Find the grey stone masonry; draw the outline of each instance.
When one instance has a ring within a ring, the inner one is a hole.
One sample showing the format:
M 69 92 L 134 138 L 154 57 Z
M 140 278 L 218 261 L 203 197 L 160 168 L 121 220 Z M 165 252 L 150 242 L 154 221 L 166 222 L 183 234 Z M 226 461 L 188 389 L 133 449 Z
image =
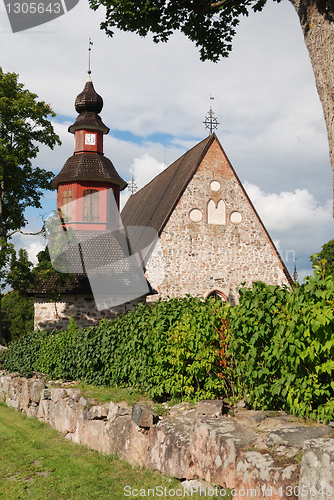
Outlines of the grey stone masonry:
M 234 416 L 220 414 L 222 402 L 200 402 L 194 409 L 185 404 L 170 408 L 166 407 L 167 415 L 161 418 L 146 404 L 136 404 L 132 410 L 123 403 L 116 404 L 112 402 L 100 404 L 81 395 L 79 390 L 68 386 L 54 388 L 43 379 L 29 379 L 0 373 L 0 400 L 5 400 L 8 406 L 25 413 L 30 417 L 35 417 L 61 432 L 68 439 L 106 454 L 115 454 L 133 464 L 158 470 L 166 474 L 189 480 L 201 479 L 213 485 L 234 490 L 234 500 L 240 500 L 246 496 L 267 497 L 276 500 L 288 499 L 300 496 L 306 498 L 333 498 L 334 458 L 334 440 L 331 436 L 331 426 L 319 426 L 309 427 L 285 412 L 279 412 L 272 418 L 269 412 L 259 412 L 243 408 L 235 409 Z M 304 442 L 302 463 L 297 459 L 302 443 L 295 442 L 304 435 L 309 439 Z M 282 436 L 284 430 L 285 436 L 276 443 L 273 436 Z M 36 402 L 38 393 L 41 398 Z
M 74 318 L 79 328 L 95 326 L 103 319 L 113 320 L 119 315 L 131 310 L 141 301 L 145 301 L 145 297 L 141 297 L 124 304 L 101 311 L 97 310 L 93 296 L 90 294 L 68 294 L 63 296 L 63 300 L 58 302 L 51 302 L 46 298 L 36 297 L 34 305 L 34 328 L 37 329 L 39 328 L 48 330 L 57 329 L 61 330 L 65 329 L 69 326 L 70 318 Z
M 290 285 L 282 262 L 274 245 L 218 141 L 214 140 L 169 218 L 162 231 L 159 241 L 146 267 L 146 275 L 151 284 L 159 293 L 146 299 L 153 302 L 161 297 L 180 297 L 189 294 L 193 296 L 200 295 L 206 297 L 209 293 L 216 291 L 233 304 L 238 303 L 238 288 L 244 281 L 248 287 L 257 280 L 273 285 Z M 155 275 L 159 266 L 164 269 L 164 277 L 160 284 L 155 284 Z

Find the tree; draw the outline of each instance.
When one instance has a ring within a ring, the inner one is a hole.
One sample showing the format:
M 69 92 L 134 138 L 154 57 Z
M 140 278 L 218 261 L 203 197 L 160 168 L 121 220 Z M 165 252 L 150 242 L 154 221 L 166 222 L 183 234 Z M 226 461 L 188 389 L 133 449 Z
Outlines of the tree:
M 334 279 L 334 239 L 328 242 L 322 246 L 322 250 L 318 253 L 310 256 L 310 260 L 313 268 L 317 270 L 322 276 L 324 278 L 331 275 Z
M 28 258 L 28 252 L 24 249 L 20 249 L 17 256 L 13 248 L 9 268 L 5 277 L 6 284 L 11 286 L 12 290 L 3 296 L 1 302 L 1 315 L 3 339 L 7 344 L 13 340 L 18 338 L 23 334 L 33 330 L 34 324 L 34 298 L 27 295 L 27 292 L 34 282 L 34 277 L 32 269 L 33 265 Z
M 34 297 L 24 295 L 17 291 L 13 290 L 4 294 L 2 301 L 2 308 L 1 312 L 2 316 L 3 337 L 5 344 L 8 344 L 14 340 L 18 339 L 23 334 L 31 332 L 34 328 Z
M 42 101 L 38 101 L 38 96 L 24 88 L 24 85 L 18 82 L 18 75 L 14 73 L 4 73 L 0 67 L 0 271 L 1 275 L 0 292 L 0 308 L 3 288 L 6 281 L 9 260 L 13 252 L 13 247 L 9 242 L 13 234 L 26 226 L 25 209 L 29 206 L 41 208 L 40 200 L 45 189 L 51 189 L 50 184 L 53 173 L 32 165 L 32 161 L 37 155 L 39 151 L 39 145 L 43 144 L 53 149 L 56 144 L 61 144 L 59 137 L 55 132 L 49 118 L 56 116 L 49 105 Z M 0 345 L 2 342 L 2 329 L 0 320 Z
M 250 10 L 261 11 L 267 0 L 223 0 L 219 1 L 211 0 L 89 0 L 91 8 L 95 10 L 101 5 L 106 6 L 106 20 L 100 25 L 109 36 L 113 36 L 113 28 L 137 33 L 141 36 L 145 36 L 151 31 L 155 42 L 162 41 L 166 42 L 173 31 L 178 30 L 182 32 L 200 48 L 200 60 L 210 60 L 216 62 L 222 57 L 227 57 L 232 49 L 232 40 L 241 15 L 248 15 Z M 328 134 L 330 158 L 334 174 L 334 66 L 333 62 L 334 44 L 334 0 L 290 0 L 298 15 L 313 68 L 318 92 L 322 105 Z

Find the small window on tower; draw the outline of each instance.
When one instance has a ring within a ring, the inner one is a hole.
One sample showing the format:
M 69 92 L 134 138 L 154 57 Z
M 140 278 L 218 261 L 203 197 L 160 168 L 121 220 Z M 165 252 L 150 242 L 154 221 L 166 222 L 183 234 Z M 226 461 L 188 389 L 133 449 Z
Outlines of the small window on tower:
M 62 209 L 62 215 L 65 217 L 70 217 L 71 215 L 71 204 L 70 204 L 72 200 L 72 191 L 70 190 L 66 190 L 63 192 L 62 199 L 62 206 L 61 211 Z
M 99 221 L 99 191 L 91 189 L 88 189 L 83 192 L 83 221 L 95 222 Z

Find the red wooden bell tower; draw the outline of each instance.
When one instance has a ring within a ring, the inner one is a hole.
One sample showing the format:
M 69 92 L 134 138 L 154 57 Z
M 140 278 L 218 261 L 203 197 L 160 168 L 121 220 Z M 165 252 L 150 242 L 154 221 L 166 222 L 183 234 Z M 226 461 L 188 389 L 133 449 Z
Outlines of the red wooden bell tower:
M 127 183 L 119 175 L 110 160 L 103 155 L 103 135 L 109 133 L 109 128 L 105 126 L 99 115 L 103 107 L 103 98 L 97 94 L 91 81 L 90 72 L 83 91 L 78 95 L 75 101 L 75 109 L 79 114 L 74 124 L 69 127 L 68 131 L 74 134 L 75 141 L 74 154 L 68 159 L 60 172 L 52 181 L 51 185 L 57 189 L 57 208 L 62 209 L 62 213 L 67 219 L 67 226 L 80 230 L 91 230 L 98 231 L 113 230 L 119 223 L 119 201 L 120 191 L 126 187 Z M 117 209 L 116 211 L 114 201 L 116 201 Z

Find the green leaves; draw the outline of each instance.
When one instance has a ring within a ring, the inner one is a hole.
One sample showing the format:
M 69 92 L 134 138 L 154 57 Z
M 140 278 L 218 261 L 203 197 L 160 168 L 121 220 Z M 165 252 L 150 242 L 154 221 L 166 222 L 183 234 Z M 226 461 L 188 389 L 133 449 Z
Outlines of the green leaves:
M 248 403 L 257 409 L 283 409 L 296 415 L 325 420 L 334 420 L 334 321 L 334 283 L 332 278 L 308 277 L 304 284 L 294 290 L 266 285 L 260 282 L 253 283 L 252 289 L 241 288 L 239 306 L 231 307 L 213 299 L 204 302 L 201 298 L 190 297 L 159 301 L 155 304 L 140 304 L 135 310 L 120 316 L 114 322 L 102 321 L 99 327 L 79 330 L 72 324 L 66 332 L 33 333 L 18 340 L 3 354 L 6 369 L 28 374 L 28 363 L 37 371 L 49 371 L 51 376 L 69 379 L 79 379 L 97 385 L 121 385 L 139 388 L 155 399 L 172 399 L 194 400 L 218 397 L 245 397 Z
M 34 332 L 31 338 L 38 338 L 38 352 L 34 349 L 34 357 L 31 361 L 30 371 L 42 371 L 55 378 L 82 380 L 95 385 L 120 385 L 140 388 L 153 398 L 196 399 L 210 398 L 224 394 L 228 391 L 227 383 L 230 373 L 225 351 L 226 347 L 225 335 L 226 325 L 221 319 L 227 314 L 228 306 L 214 299 L 204 302 L 201 298 L 188 297 L 178 299 L 162 300 L 154 304 L 140 304 L 135 310 L 120 316 L 114 321 L 101 321 L 99 327 L 79 330 L 72 321 L 67 331 L 44 332 L 40 337 Z M 8 370 L 27 373 L 26 360 L 22 365 L 19 354 L 29 338 L 29 334 L 14 342 L 7 351 L 3 363 Z
M 241 289 L 239 306 L 230 309 L 229 322 L 231 332 L 230 355 L 234 358 L 235 372 L 240 376 L 234 378 L 236 392 L 247 395 L 249 403 L 258 408 L 267 409 L 283 409 L 301 416 L 325 419 L 334 419 L 333 405 L 328 403 L 334 399 L 332 380 L 334 371 L 334 331 L 333 312 L 334 284 L 331 276 L 324 279 L 319 275 L 315 277 L 308 277 L 304 284 L 292 291 L 286 288 L 270 287 L 258 282 L 253 284 L 252 289 Z
M 227 57 L 232 49 L 232 40 L 241 15 L 247 15 L 250 9 L 261 10 L 267 0 L 245 0 L 237 2 L 228 1 L 216 6 L 209 0 L 199 0 L 193 1 L 181 0 L 90 0 L 90 7 L 95 11 L 101 5 L 106 7 L 106 20 L 100 25 L 107 35 L 112 36 L 115 28 L 125 31 L 135 32 L 142 37 L 152 33 L 154 42 L 166 42 L 175 30 L 179 30 L 199 47 L 201 60 L 210 60 L 216 62 L 222 57 Z
M 334 275 L 334 240 L 330 240 L 330 241 L 323 245 L 322 249 L 319 253 L 311 255 L 310 259 L 312 266 L 315 270 L 315 272 L 319 274 L 324 278 L 327 276 Z
M 23 213 L 27 206 L 41 207 L 40 200 L 44 189 L 50 189 L 50 182 L 53 174 L 37 167 L 32 167 L 32 160 L 37 156 L 39 149 L 39 144 L 44 144 L 53 149 L 56 144 L 60 144 L 60 139 L 55 133 L 48 116 L 55 116 L 50 106 L 42 101 L 38 101 L 38 96 L 25 89 L 22 83 L 18 83 L 18 75 L 14 73 L 4 73 L 0 67 L 0 224 L 1 236 L 7 238 L 9 232 L 23 227 L 27 224 Z

